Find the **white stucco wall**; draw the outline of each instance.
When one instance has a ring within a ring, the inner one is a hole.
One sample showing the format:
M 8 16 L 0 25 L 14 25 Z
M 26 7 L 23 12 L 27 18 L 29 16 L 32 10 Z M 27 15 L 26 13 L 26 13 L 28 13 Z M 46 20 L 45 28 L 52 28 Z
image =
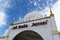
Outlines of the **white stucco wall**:
M 52 33 L 53 30 L 57 30 L 56 23 L 55 25 L 55 21 L 52 16 L 51 18 L 49 18 L 41 20 L 30 22 L 26 23 L 22 23 L 24 24 L 28 24 L 28 27 L 26 28 L 17 29 L 13 30 L 9 30 L 12 32 L 10 32 L 8 40 L 12 40 L 17 34 L 23 31 L 28 30 L 35 31 L 36 32 L 43 37 L 44 40 L 53 40 L 54 39 Z M 31 27 L 32 23 L 36 22 L 45 21 L 43 20 L 48 20 L 47 24 L 46 25 L 42 25 L 34 27 Z M 16 25 L 18 26 L 23 24 L 18 24 Z M 11 27 L 12 29 L 13 27 L 14 26 Z M 15 24 L 14 27 L 15 26 L 16 26 Z M 53 28 L 53 26 L 54 26 L 54 27 Z

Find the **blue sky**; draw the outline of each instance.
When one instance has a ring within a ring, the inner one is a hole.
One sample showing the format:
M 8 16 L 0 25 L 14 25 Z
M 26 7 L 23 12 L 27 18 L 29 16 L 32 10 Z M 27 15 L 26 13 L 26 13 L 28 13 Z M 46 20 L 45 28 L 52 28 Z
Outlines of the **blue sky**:
M 15 23 L 17 20 L 18 22 L 20 18 L 20 22 L 22 18 L 23 19 L 26 14 L 33 11 L 43 11 L 47 6 L 50 7 L 51 5 L 51 7 L 58 1 L 56 0 L 0 0 L 0 36 L 4 35 L 7 30 L 8 29 L 10 24 L 11 24 L 11 23 L 14 18 Z

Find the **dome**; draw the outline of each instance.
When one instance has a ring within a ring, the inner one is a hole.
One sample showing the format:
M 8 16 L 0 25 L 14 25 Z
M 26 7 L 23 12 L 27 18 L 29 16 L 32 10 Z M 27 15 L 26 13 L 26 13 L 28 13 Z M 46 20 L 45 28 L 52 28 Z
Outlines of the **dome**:
M 46 16 L 42 13 L 34 11 L 35 12 L 31 12 L 26 15 L 23 19 L 23 21 L 26 21 L 33 20 L 45 17 Z

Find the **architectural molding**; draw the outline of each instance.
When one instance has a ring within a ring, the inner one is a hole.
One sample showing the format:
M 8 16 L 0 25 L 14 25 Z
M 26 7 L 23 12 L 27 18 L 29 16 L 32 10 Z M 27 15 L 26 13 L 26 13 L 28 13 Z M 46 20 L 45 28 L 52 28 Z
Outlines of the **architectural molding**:
M 8 35 L 4 36 L 0 36 L 0 38 L 8 38 L 10 36 Z
M 54 35 L 56 35 L 60 34 L 60 31 L 56 30 L 52 31 L 53 36 Z
M 23 22 L 12 24 L 11 25 L 11 26 L 15 25 L 20 24 L 31 22 L 41 20 L 50 18 L 55 15 L 53 14 L 49 14 L 51 15 L 43 18 L 41 18 L 33 20 L 31 20 Z

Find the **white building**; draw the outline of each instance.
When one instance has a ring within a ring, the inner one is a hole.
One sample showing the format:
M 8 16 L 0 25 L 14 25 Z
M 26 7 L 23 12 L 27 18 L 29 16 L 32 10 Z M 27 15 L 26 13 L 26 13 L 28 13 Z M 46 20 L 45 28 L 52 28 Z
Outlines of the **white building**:
M 8 34 L 7 35 L 7 36 L 0 37 L 0 40 L 60 40 L 60 33 L 57 29 L 56 23 L 55 22 L 54 15 L 50 9 L 50 16 L 47 16 L 40 13 L 39 15 L 39 12 L 35 12 L 27 14 L 24 18 L 22 22 L 13 24 L 10 25 Z

